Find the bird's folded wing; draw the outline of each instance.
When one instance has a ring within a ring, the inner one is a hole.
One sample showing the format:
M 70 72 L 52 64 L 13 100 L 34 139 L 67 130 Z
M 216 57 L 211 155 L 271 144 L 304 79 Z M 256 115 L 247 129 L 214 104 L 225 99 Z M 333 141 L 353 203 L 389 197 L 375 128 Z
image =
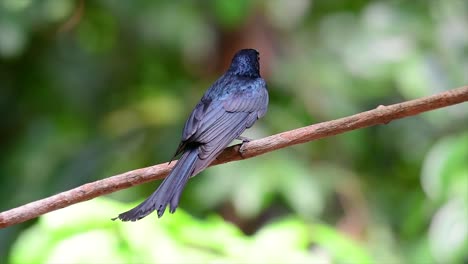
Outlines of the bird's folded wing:
M 248 125 L 253 123 L 257 118 L 256 113 L 251 113 L 239 112 L 235 113 L 229 112 L 225 112 L 214 126 L 210 127 L 201 134 L 195 134 L 197 137 L 197 141 L 205 143 L 199 146 L 199 152 L 198 156 L 199 158 L 195 165 L 195 173 L 202 170 L 208 166 L 228 144 L 238 137 L 244 132 Z
M 262 117 L 265 113 L 267 108 L 268 102 L 268 93 L 264 85 L 259 89 L 249 89 L 238 91 L 232 94 L 228 99 L 223 101 L 223 105 L 225 110 L 229 112 L 258 112 L 258 118 Z

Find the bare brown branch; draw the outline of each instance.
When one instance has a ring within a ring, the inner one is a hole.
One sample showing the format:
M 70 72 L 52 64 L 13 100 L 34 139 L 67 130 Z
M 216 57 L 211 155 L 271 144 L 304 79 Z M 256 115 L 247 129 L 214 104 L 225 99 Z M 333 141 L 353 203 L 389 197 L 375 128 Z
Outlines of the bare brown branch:
M 241 154 L 239 151 L 240 145 L 231 146 L 224 151 L 212 165 L 250 158 L 293 145 L 331 136 L 349 131 L 380 124 L 386 124 L 393 120 L 452 105 L 468 101 L 468 85 L 460 88 L 451 90 L 427 97 L 387 106 L 380 106 L 375 109 L 335 120 L 320 123 L 284 132 L 264 138 L 245 143 Z M 136 185 L 163 178 L 168 174 L 174 164 L 164 163 L 127 172 L 101 180 L 89 183 L 67 191 L 0 213 L 0 228 L 2 228 L 32 219 L 49 212 L 74 204 Z

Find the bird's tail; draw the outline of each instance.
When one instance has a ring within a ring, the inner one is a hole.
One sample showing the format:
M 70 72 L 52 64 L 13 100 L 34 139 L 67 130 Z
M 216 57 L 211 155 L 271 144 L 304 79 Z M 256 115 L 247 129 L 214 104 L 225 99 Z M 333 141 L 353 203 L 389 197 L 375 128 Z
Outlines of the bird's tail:
M 174 213 L 178 205 L 180 196 L 184 187 L 194 170 L 195 164 L 198 158 L 198 148 L 194 148 L 186 150 L 174 167 L 170 174 L 166 177 L 158 188 L 153 194 L 140 204 L 134 208 L 126 212 L 119 214 L 114 220 L 118 218 L 123 221 L 136 221 L 145 217 L 156 209 L 159 217 L 163 215 L 167 205 L 169 204 L 171 213 Z

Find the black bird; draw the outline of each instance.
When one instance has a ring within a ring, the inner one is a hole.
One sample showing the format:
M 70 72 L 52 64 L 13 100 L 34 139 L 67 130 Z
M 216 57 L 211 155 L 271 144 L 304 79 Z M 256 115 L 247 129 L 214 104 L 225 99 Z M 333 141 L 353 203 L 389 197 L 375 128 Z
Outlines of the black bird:
M 181 142 L 175 155 L 183 154 L 171 172 L 153 194 L 139 205 L 115 218 L 124 221 L 136 221 L 148 215 L 156 209 L 159 217 L 163 215 L 168 204 L 171 214 L 175 212 L 183 189 L 190 177 L 194 176 L 207 167 L 222 151 L 227 145 L 235 139 L 245 140 L 241 135 L 245 130 L 253 125 L 255 121 L 266 114 L 268 102 L 268 94 L 265 81 L 261 77 L 259 71 L 259 53 L 253 49 L 243 49 L 236 53 L 227 72 L 223 75 L 208 89 L 194 109 L 186 122 L 183 132 Z

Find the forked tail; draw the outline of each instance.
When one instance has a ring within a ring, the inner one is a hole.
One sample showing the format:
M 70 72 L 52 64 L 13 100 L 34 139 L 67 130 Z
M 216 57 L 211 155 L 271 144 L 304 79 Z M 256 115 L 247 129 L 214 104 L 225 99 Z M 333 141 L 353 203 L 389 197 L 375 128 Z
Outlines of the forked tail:
M 126 212 L 120 214 L 112 220 L 119 219 L 123 221 L 136 221 L 143 218 L 156 210 L 159 218 L 163 215 L 168 204 L 170 208 L 170 213 L 174 213 L 178 205 L 181 193 L 194 170 L 195 164 L 198 158 L 198 148 L 194 148 L 192 149 L 188 149 L 181 157 L 171 172 L 163 181 L 156 191 L 153 194 L 140 204 L 134 208 Z

